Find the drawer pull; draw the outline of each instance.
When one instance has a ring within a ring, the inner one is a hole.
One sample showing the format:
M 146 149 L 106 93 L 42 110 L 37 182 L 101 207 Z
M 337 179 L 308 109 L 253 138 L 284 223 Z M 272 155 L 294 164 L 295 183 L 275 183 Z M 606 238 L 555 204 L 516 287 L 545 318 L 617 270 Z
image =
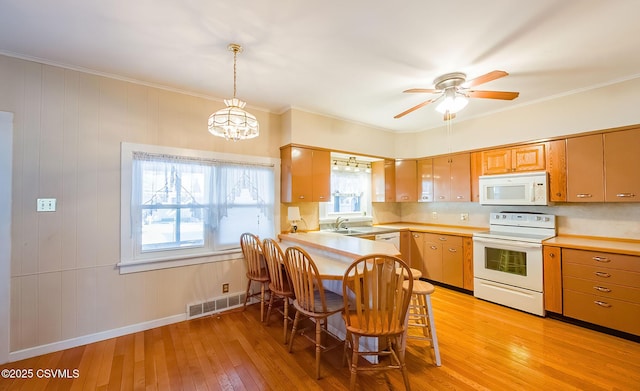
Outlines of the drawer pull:
M 598 262 L 607 263 L 611 261 L 609 258 L 605 257 L 593 256 L 595 257 L 592 257 L 593 260 Z
M 429 249 L 436 250 L 438 249 L 438 247 L 433 245 L 429 247 L 431 248 Z
M 576 195 L 577 198 L 591 198 L 592 196 L 592 194 L 582 193 Z
M 611 292 L 611 289 L 606 287 L 596 286 L 593 287 L 593 288 L 598 291 L 601 292 Z
M 448 239 L 445 237 L 439 237 L 439 240 L 441 241 L 445 241 Z
M 597 272 L 593 273 L 597 276 L 600 277 L 608 278 L 612 276 L 609 273 L 597 271 Z
M 457 251 L 457 249 L 453 248 L 449 248 L 448 251 L 452 253 L 456 253 Z
M 608 302 L 598 301 L 597 300 L 593 302 L 595 304 L 602 307 L 609 308 L 611 307 L 611 304 L 607 303 Z
M 415 238 L 419 238 L 421 236 L 418 234 L 413 234 L 414 239 Z
M 623 198 L 628 198 L 635 197 L 635 194 L 633 193 L 620 193 L 616 194 L 616 197 Z

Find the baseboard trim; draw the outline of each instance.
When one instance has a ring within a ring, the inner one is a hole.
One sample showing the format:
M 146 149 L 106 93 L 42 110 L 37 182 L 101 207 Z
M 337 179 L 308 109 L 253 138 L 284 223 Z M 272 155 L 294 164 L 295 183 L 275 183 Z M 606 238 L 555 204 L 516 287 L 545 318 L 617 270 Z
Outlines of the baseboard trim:
M 13 362 L 37 356 L 88 344 L 104 340 L 138 332 L 183 321 L 187 319 L 186 314 L 180 314 L 145 322 L 131 325 L 119 328 L 104 331 L 79 337 L 24 349 L 9 353 L 8 362 Z

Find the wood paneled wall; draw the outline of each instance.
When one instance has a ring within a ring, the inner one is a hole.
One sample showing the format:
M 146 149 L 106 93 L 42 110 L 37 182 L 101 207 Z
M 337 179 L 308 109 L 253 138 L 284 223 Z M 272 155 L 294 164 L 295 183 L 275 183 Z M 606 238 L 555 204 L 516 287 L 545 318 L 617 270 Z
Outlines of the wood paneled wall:
M 14 352 L 186 313 L 186 305 L 221 295 L 221 283 L 230 283 L 231 292 L 244 292 L 244 267 L 241 260 L 236 260 L 148 272 L 120 275 L 117 266 L 120 250 L 120 142 L 142 143 L 279 158 L 280 136 L 280 116 L 252 109 L 261 124 L 261 136 L 251 141 L 233 143 L 211 136 L 207 130 L 207 119 L 210 113 L 224 106 L 221 102 L 0 55 L 0 111 L 14 112 L 10 302 L 10 350 Z M 36 198 L 57 198 L 58 211 L 51 213 L 36 212 Z

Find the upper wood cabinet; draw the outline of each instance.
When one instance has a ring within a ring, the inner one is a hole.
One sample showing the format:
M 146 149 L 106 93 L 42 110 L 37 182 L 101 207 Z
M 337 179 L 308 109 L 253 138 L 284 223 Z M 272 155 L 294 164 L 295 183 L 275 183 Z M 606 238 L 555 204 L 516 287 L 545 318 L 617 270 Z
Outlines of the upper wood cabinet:
M 301 147 L 288 146 L 281 148 L 281 202 L 325 202 L 329 201 L 330 194 L 331 172 L 331 163 L 330 152 L 326 150 L 319 150 Z
M 566 146 L 567 168 L 567 202 L 600 202 L 604 201 L 604 164 L 602 134 L 595 134 L 586 136 L 567 138 Z
M 533 144 L 521 146 L 482 151 L 482 175 L 500 174 L 513 172 L 530 171 L 545 170 L 545 144 Z
M 434 202 L 433 181 L 433 158 L 427 158 L 425 159 L 417 159 L 417 174 L 418 196 L 418 202 Z
M 605 133 L 603 137 L 604 148 L 605 198 L 605 202 L 640 202 L 640 129 L 629 130 Z
M 477 152 L 472 152 L 470 155 L 470 168 L 471 190 L 471 202 L 480 202 L 480 197 L 479 176 L 482 175 L 482 152 Z
M 395 187 L 396 189 L 395 202 L 415 202 L 418 200 L 417 181 L 417 161 L 409 159 L 401 159 L 395 161 Z
M 572 202 L 640 202 L 640 173 L 638 159 L 640 151 L 640 128 L 578 137 L 567 138 L 567 201 Z
M 545 152 L 546 164 L 546 168 L 549 175 L 549 200 L 553 202 L 563 202 L 567 201 L 567 177 L 566 154 L 566 140 L 562 139 L 563 140 L 556 140 L 545 143 L 546 153 Z
M 395 165 L 395 161 L 392 159 L 387 159 L 383 160 L 372 162 L 371 166 L 372 202 L 395 202 L 396 195 L 395 174 L 396 170 Z
M 433 158 L 434 200 L 438 202 L 469 202 L 471 193 L 470 178 L 470 153 L 463 153 L 447 156 Z

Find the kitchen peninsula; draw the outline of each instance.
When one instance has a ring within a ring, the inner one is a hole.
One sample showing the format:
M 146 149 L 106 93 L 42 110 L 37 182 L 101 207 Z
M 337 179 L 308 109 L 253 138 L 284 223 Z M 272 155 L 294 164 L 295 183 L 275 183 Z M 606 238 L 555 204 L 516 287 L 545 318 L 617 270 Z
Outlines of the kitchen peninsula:
M 341 280 L 346 269 L 356 258 L 370 254 L 382 254 L 400 257 L 400 253 L 394 245 L 384 242 L 379 242 L 327 232 L 310 232 L 306 233 L 280 234 L 279 237 L 283 251 L 292 246 L 299 246 L 309 253 L 313 259 L 323 280 Z

